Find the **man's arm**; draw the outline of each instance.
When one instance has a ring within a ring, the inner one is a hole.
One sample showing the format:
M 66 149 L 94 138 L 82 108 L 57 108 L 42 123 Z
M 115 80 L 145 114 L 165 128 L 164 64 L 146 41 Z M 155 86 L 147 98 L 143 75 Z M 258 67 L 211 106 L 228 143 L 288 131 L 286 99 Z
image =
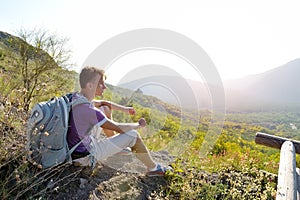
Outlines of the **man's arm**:
M 102 128 L 111 130 L 115 131 L 119 133 L 123 133 L 127 132 L 131 130 L 135 130 L 139 128 L 145 127 L 146 126 L 146 122 L 144 118 L 142 118 L 136 123 L 120 123 L 113 121 L 109 119 L 101 126 Z
M 128 114 L 133 115 L 135 114 L 135 112 L 134 108 L 130 107 L 125 107 L 127 106 L 120 105 L 116 103 L 104 100 L 94 100 L 93 102 L 95 107 L 107 106 L 112 110 L 117 110 L 122 111 Z

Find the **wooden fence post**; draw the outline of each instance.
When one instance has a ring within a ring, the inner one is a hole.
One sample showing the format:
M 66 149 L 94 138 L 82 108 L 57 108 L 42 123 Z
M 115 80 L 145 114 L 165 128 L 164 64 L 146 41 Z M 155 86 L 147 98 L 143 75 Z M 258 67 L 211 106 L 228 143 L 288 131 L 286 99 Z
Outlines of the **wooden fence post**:
M 296 170 L 295 149 L 293 143 L 290 141 L 285 141 L 281 147 L 280 158 L 280 163 L 279 167 L 278 178 L 277 191 L 276 200 L 296 200 L 297 198 L 297 192 L 298 178 Z

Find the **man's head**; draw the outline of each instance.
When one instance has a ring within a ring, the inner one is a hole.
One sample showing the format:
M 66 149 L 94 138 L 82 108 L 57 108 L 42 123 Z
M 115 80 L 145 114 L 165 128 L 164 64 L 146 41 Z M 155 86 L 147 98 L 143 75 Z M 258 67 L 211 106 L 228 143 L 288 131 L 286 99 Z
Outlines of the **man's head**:
M 80 85 L 81 88 L 85 88 L 88 82 L 95 81 L 97 75 L 100 75 L 101 79 L 105 80 L 106 78 L 105 72 L 104 70 L 93 67 L 87 66 L 88 67 L 84 67 L 81 72 L 79 77 Z
M 88 94 L 88 96 L 101 96 L 103 92 L 106 87 L 104 82 L 106 78 L 105 72 L 104 70 L 93 67 L 89 67 L 89 66 L 83 68 L 79 76 L 79 79 L 81 90 Z

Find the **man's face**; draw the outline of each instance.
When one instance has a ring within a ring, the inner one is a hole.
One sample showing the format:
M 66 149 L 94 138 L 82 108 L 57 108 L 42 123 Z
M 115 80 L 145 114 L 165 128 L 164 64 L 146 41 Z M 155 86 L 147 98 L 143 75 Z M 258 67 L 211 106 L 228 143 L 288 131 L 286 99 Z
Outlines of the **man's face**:
M 106 86 L 103 78 L 100 74 L 98 79 L 97 79 L 98 81 L 95 92 L 95 96 L 102 96 L 104 91 L 106 88 Z

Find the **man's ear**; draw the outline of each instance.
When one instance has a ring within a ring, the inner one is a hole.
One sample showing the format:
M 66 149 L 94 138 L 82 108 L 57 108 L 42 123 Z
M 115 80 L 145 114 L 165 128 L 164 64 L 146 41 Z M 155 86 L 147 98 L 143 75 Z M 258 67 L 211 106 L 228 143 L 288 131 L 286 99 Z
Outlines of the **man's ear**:
M 93 83 L 89 82 L 86 84 L 86 88 L 89 89 L 91 89 L 93 87 Z

